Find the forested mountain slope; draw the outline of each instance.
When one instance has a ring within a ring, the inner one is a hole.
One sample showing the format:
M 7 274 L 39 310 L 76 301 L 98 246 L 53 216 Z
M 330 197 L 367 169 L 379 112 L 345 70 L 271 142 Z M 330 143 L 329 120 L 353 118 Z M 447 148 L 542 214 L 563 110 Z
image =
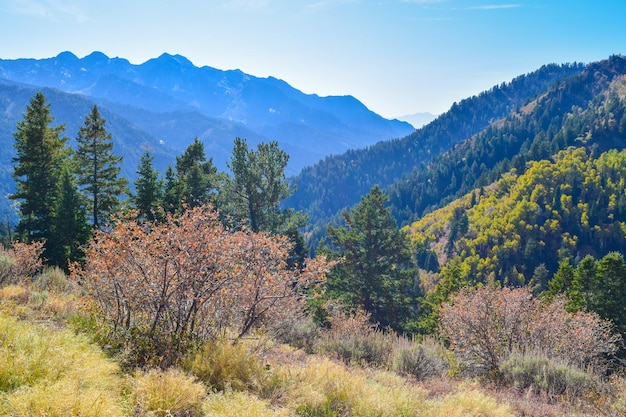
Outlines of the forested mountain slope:
M 583 72 L 566 79 L 552 87 L 516 111 L 511 113 L 447 152 L 432 159 L 430 163 L 420 167 L 388 189 L 393 212 L 401 223 L 415 220 L 425 213 L 477 187 L 484 186 L 496 180 L 504 173 L 515 167 L 520 174 L 525 170 L 527 162 L 544 159 L 569 146 L 580 146 L 595 147 L 601 150 L 624 147 L 626 135 L 625 97 L 626 85 L 626 57 L 614 56 L 607 60 L 588 65 Z
M 561 260 L 570 259 L 576 263 L 589 254 L 598 259 L 613 251 L 626 253 L 626 151 L 610 150 L 599 155 L 580 147 L 572 147 L 558 153 L 552 158 L 530 163 L 525 173 L 519 174 L 514 170 L 505 174 L 495 183 L 476 189 L 442 208 L 429 213 L 406 228 L 417 248 L 421 267 L 432 272 L 438 272 L 438 266 L 446 264 L 444 275 L 454 270 L 461 281 L 478 282 L 497 280 L 514 285 L 526 284 L 532 281 L 543 289 L 547 289 L 547 281 L 557 270 Z
M 341 210 L 358 202 L 360 197 L 368 192 L 373 185 L 387 186 L 412 172 L 415 168 L 427 163 L 439 155 L 449 150 L 459 143 L 484 129 L 495 121 L 506 116 L 567 77 L 581 72 L 585 66 L 578 64 L 565 65 L 547 65 L 532 73 L 518 77 L 509 83 L 494 87 L 488 91 L 454 104 L 451 109 L 426 126 L 401 139 L 381 142 L 361 150 L 350 150 L 343 154 L 328 157 L 316 165 L 306 168 L 292 180 L 298 187 L 297 193 L 285 202 L 287 206 L 304 211 L 309 215 L 312 227 L 324 227 L 323 223 Z

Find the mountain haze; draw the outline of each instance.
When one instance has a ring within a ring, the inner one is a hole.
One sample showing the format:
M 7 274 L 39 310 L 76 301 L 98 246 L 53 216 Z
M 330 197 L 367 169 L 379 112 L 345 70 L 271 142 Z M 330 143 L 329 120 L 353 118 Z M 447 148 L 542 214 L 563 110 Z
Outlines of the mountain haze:
M 244 137 L 254 144 L 263 141 L 275 140 L 292 155 L 288 171 L 294 173 L 328 155 L 340 153 L 352 148 L 363 147 L 381 140 L 405 136 L 414 130 L 410 124 L 396 120 L 387 120 L 369 110 L 353 96 L 321 97 L 314 94 L 305 94 L 281 80 L 272 77 L 258 78 L 238 70 L 223 71 L 206 66 L 198 68 L 183 56 L 164 54 L 137 66 L 122 58 L 111 58 L 98 51 L 80 59 L 70 52 L 64 52 L 53 58 L 37 60 L 33 59 L 0 60 L 0 78 L 33 86 L 54 88 L 69 93 L 84 96 L 126 119 L 133 124 L 177 151 L 181 151 L 197 137 L 203 141 L 218 167 L 223 168 L 230 155 L 234 137 Z M 55 102 L 51 101 L 54 115 Z
M 406 121 L 407 122 L 417 129 L 422 127 L 427 124 L 436 119 L 437 115 L 427 112 L 420 112 L 416 113 L 397 117 L 398 120 Z
M 258 78 L 237 70 L 223 71 L 208 67 L 198 68 L 183 56 L 165 54 L 137 66 L 122 58 L 110 58 L 97 51 L 81 59 L 70 52 L 64 52 L 55 57 L 46 59 L 0 60 L 0 214 L 3 218 L 16 212 L 5 196 L 14 191 L 11 160 L 15 155 L 13 134 L 32 97 L 40 90 L 47 97 L 55 125 L 65 124 L 65 134 L 73 144 L 79 128 L 94 105 L 98 105 L 113 139 L 115 153 L 123 156 L 122 174 L 133 183 L 141 154 L 148 149 L 155 157 L 154 165 L 162 174 L 197 136 L 204 143 L 207 155 L 219 169 L 226 171 L 236 137 L 245 138 L 251 146 L 274 140 L 290 155 L 287 173 L 292 174 L 328 155 L 341 153 L 350 148 L 361 147 L 386 139 L 404 136 L 414 130 L 409 123 L 385 119 L 369 110 L 354 97 L 322 97 L 312 94 L 305 94 L 276 78 Z

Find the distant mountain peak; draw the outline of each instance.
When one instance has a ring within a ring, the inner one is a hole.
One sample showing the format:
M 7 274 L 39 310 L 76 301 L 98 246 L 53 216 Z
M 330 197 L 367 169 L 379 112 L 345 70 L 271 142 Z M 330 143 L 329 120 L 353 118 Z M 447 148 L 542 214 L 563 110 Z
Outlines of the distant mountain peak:
M 56 58 L 57 61 L 64 62 L 71 62 L 78 61 L 78 57 L 74 54 L 73 53 L 68 51 L 64 51 L 64 52 L 59 53 Z
M 178 54 L 173 55 L 168 53 L 163 53 L 155 60 L 158 62 L 164 62 L 173 61 L 177 63 L 181 66 L 188 67 L 195 67 L 193 63 L 190 60 L 183 56 Z
M 90 54 L 86 56 L 81 60 L 87 63 L 92 64 L 107 63 L 110 59 L 107 55 L 103 53 L 98 51 L 95 51 Z
M 350 148 L 361 148 L 380 141 L 409 134 L 414 130 L 406 123 L 386 119 L 369 110 L 354 97 L 320 97 L 314 94 L 305 94 L 276 77 L 262 78 L 247 74 L 240 70 L 221 70 L 207 66 L 198 67 L 182 55 L 166 53 L 139 64 L 132 64 L 124 58 L 110 58 L 104 52 L 95 51 L 80 59 L 70 52 L 64 52 L 55 57 L 39 60 L 32 59 L 0 60 L 0 76 L 10 81 L 32 86 L 36 88 L 49 87 L 73 94 L 82 95 L 96 103 L 104 110 L 116 113 L 136 127 L 157 138 L 161 138 L 176 151 L 182 151 L 195 136 L 203 140 L 218 166 L 225 166 L 235 137 L 246 137 L 252 145 L 262 141 L 276 140 L 290 155 L 289 174 L 295 174 L 303 167 L 314 163 L 328 155 L 341 153 Z M 53 102 L 52 106 L 59 119 L 71 125 L 71 118 L 85 115 L 66 114 L 68 107 L 63 98 L 61 103 Z M 11 140 L 11 126 L 0 132 L 0 146 L 3 132 Z M 124 136 L 127 132 L 117 131 L 113 135 Z

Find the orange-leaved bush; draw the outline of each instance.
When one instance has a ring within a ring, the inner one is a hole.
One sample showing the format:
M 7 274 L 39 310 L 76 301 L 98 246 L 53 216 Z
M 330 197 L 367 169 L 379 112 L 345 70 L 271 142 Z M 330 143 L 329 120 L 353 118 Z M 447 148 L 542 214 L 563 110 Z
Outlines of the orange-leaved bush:
M 493 285 L 486 285 L 478 289 L 462 291 L 442 306 L 440 315 L 442 333 L 450 342 L 450 347 L 468 367 L 472 371 L 479 374 L 497 373 L 500 364 L 513 354 L 538 353 L 550 359 L 557 359 L 574 366 L 584 369 L 591 367 L 600 372 L 607 367 L 607 361 L 617 350 L 619 336 L 612 334 L 610 322 L 601 319 L 597 314 L 590 312 L 568 313 L 565 308 L 565 300 L 559 298 L 549 301 L 542 301 L 534 298 L 530 288 L 499 288 Z
M 305 290 L 322 283 L 328 267 L 324 259 L 310 260 L 303 270 L 288 269 L 286 261 L 290 247 L 287 238 L 242 230 L 232 231 L 224 228 L 215 211 L 210 206 L 201 206 L 168 217 L 165 222 L 136 223 L 132 215 L 116 220 L 112 229 L 98 231 L 86 251 L 85 267 L 74 269 L 73 275 L 95 301 L 97 307 L 115 331 L 142 335 L 144 344 L 166 358 L 165 363 L 176 357 L 182 348 L 180 342 L 212 340 L 229 333 L 238 339 L 268 319 L 275 320 L 304 311 Z
M 0 248 L 0 286 L 17 283 L 24 279 L 32 278 L 35 274 L 41 270 L 42 266 L 42 261 L 41 256 L 43 252 L 44 242 L 33 242 L 29 244 L 18 242 L 14 242 L 8 249 Z

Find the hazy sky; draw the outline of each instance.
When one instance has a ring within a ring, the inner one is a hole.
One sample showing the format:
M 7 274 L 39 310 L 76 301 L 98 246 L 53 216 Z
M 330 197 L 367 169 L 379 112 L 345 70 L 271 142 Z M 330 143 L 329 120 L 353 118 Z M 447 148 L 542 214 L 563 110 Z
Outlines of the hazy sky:
M 353 95 L 374 111 L 388 118 L 418 112 L 442 113 L 453 103 L 549 63 L 589 62 L 606 58 L 613 54 L 626 54 L 626 1 L 619 0 L 233 0 L 0 0 L 0 59 L 48 58 L 69 50 L 81 58 L 95 50 L 139 64 L 164 52 L 184 55 L 197 66 L 209 66 L 224 70 L 237 69 L 258 77 L 274 76 L 305 92 L 323 95 Z

